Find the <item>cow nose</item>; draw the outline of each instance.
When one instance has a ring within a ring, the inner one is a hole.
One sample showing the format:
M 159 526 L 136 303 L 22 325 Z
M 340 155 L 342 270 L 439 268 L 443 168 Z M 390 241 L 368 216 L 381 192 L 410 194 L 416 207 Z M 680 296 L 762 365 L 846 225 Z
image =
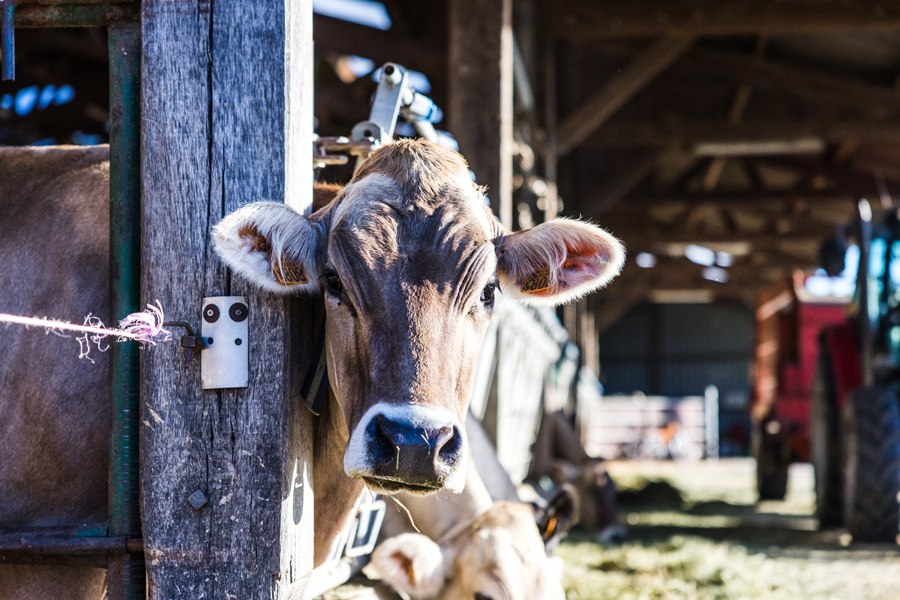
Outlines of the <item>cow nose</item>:
M 374 460 L 374 474 L 377 478 L 430 488 L 437 488 L 443 486 L 443 481 L 454 469 L 459 462 L 462 443 L 461 433 L 456 425 L 423 426 L 401 421 L 392 420 L 382 415 L 376 415 L 368 427 L 370 452 Z

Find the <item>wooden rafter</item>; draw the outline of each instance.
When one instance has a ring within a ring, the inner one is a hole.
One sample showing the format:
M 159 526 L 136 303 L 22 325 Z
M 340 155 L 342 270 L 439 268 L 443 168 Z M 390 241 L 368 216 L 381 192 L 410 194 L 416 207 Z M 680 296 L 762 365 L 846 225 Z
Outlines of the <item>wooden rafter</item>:
M 640 121 L 610 122 L 583 144 L 583 148 L 622 148 L 679 146 L 690 150 L 698 142 L 749 142 L 779 140 L 787 141 L 808 138 L 820 138 L 828 142 L 839 142 L 849 139 L 867 141 L 900 142 L 900 120 L 878 121 L 872 120 L 822 121 L 767 120 L 748 120 L 737 123 L 722 121 L 668 118 L 664 120 L 649 119 Z
M 648 152 L 640 159 L 621 172 L 616 179 L 610 181 L 585 201 L 580 202 L 585 214 L 588 218 L 595 219 L 602 217 L 614 209 L 648 177 L 653 173 L 659 163 L 661 152 Z
M 725 0 L 717 2 L 656 0 L 631 0 L 624 2 L 596 2 L 588 0 L 572 4 L 560 12 L 554 26 L 554 33 L 562 39 L 571 40 L 646 37 L 675 34 L 701 36 L 751 35 L 760 33 L 777 34 L 811 34 L 886 31 L 900 31 L 900 4 L 881 0 L 832 0 L 817 2 L 785 2 L 777 0 Z
M 784 241 L 796 244 L 814 244 L 834 235 L 835 227 L 824 224 L 808 224 L 798 225 L 798 230 L 779 234 L 769 232 L 761 233 L 716 233 L 673 231 L 662 227 L 644 227 L 640 229 L 631 229 L 624 225 L 603 223 L 611 232 L 622 239 L 631 250 L 652 248 L 667 244 L 725 244 L 741 242 L 748 242 L 755 248 L 764 249 L 779 248 Z
M 887 86 L 873 85 L 857 79 L 839 75 L 820 69 L 804 68 L 751 55 L 703 48 L 695 48 L 685 56 L 684 64 L 694 69 L 704 71 L 716 76 L 729 78 L 739 82 L 764 84 L 809 96 L 819 101 L 866 107 L 880 106 L 895 109 L 900 101 L 900 90 Z
M 565 155 L 588 137 L 683 54 L 693 44 L 694 38 L 675 35 L 661 39 L 639 55 L 630 66 L 607 82 L 605 86 L 564 121 L 560 126 L 558 146 L 560 155 Z

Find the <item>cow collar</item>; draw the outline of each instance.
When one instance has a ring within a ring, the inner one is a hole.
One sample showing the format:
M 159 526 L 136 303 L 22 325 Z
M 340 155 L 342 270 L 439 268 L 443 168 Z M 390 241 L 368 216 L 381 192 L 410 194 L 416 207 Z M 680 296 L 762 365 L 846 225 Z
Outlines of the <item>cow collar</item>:
M 313 357 L 303 381 L 300 392 L 303 402 L 316 417 L 320 415 L 326 398 L 329 386 L 325 348 L 325 333 L 324 318 L 322 323 L 314 350 Z

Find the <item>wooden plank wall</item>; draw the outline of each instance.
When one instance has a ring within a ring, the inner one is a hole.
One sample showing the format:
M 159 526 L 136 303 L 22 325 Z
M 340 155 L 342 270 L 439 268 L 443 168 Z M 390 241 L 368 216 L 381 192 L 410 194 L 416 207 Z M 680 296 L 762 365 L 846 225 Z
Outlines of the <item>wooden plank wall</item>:
M 178 343 L 162 344 L 144 353 L 142 365 L 142 506 L 150 598 L 282 598 L 301 593 L 312 566 L 311 415 L 293 393 L 308 364 L 311 305 L 306 301 L 273 296 L 230 276 L 212 250 L 209 233 L 218 220 L 245 203 L 261 200 L 285 201 L 302 210 L 311 205 L 312 63 L 312 0 L 277 0 L 273 2 L 144 0 L 143 7 L 143 232 L 142 294 L 145 301 L 160 300 L 169 318 L 199 323 L 203 296 L 247 295 L 250 309 L 250 386 L 243 390 L 201 391 L 199 359 L 186 370 Z M 188 504 L 188 497 L 199 489 L 209 500 L 199 511 Z

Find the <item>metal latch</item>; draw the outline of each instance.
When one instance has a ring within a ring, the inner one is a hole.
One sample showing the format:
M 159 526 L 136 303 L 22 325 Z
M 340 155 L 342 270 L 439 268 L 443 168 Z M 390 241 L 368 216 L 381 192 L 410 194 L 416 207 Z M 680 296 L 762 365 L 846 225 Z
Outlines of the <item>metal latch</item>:
M 194 352 L 202 350 L 206 347 L 206 343 L 202 336 L 195 336 L 193 328 L 187 321 L 165 321 L 162 326 L 173 327 L 180 327 L 186 330 L 187 334 L 182 336 L 180 342 L 181 347 L 187 350 L 185 357 L 184 366 L 185 369 L 189 368 Z

